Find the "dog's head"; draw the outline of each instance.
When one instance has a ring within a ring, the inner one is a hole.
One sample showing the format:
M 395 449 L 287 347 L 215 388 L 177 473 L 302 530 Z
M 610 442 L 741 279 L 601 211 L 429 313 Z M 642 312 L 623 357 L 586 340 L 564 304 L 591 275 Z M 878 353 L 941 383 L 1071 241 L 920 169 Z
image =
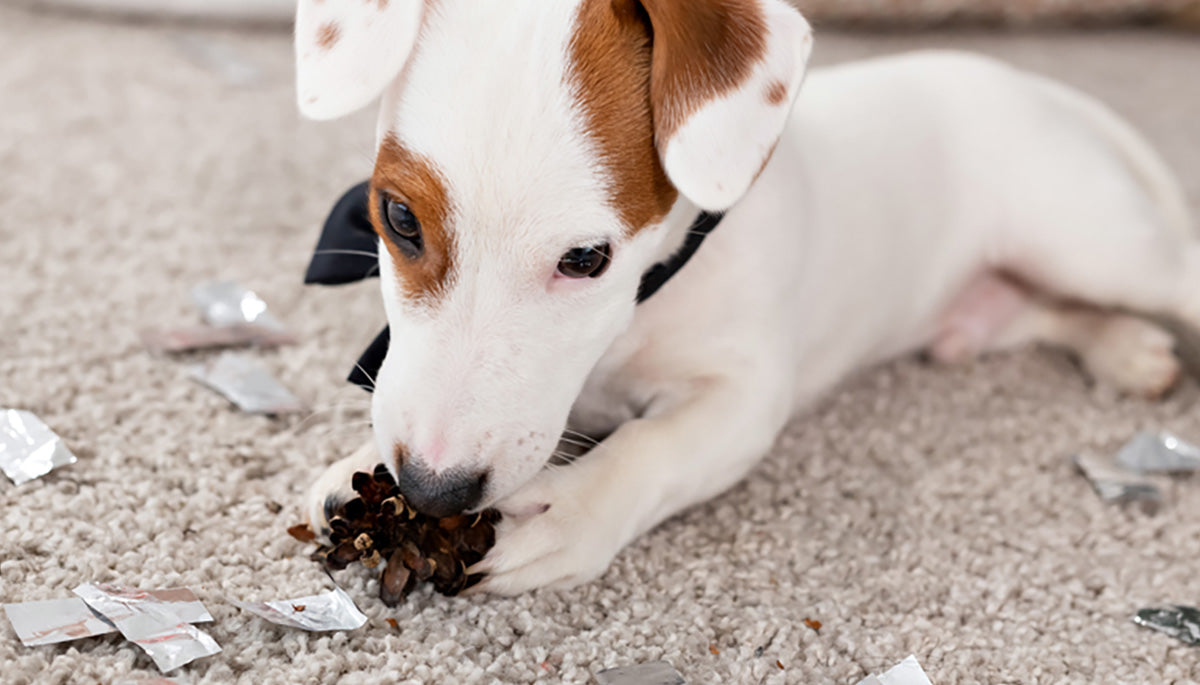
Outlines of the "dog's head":
M 558 443 L 574 401 L 599 357 L 630 323 L 642 272 L 677 247 L 665 241 L 693 219 L 698 208 L 724 211 L 747 190 L 773 151 L 801 81 L 811 42 L 807 22 L 780 0 L 300 0 L 296 26 L 299 107 L 310 118 L 342 117 L 382 95 L 370 204 L 372 221 L 380 238 L 380 274 L 392 342 L 375 384 L 373 416 L 378 444 L 414 505 L 439 515 L 493 503 L 514 491 L 543 467 Z

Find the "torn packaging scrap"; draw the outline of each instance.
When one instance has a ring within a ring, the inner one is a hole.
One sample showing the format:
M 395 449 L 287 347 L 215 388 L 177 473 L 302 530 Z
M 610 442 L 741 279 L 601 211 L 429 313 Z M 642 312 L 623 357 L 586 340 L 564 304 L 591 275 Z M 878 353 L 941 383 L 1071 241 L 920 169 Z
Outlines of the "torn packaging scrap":
M 27 411 L 12 409 L 0 409 L 0 468 L 17 486 L 45 475 L 55 468 L 75 463 L 77 458 L 66 446 L 60 437 L 35 415 Z
M 117 632 L 116 626 L 106 617 L 90 607 L 80 598 L 72 597 L 3 605 L 4 609 L 20 640 L 27 646 L 50 644 Z M 173 612 L 182 620 L 189 623 L 199 623 L 213 621 L 212 617 L 191 590 L 179 588 L 146 591 L 162 602 L 171 603 Z
M 161 671 L 168 672 L 199 658 L 218 653 L 221 649 L 212 637 L 191 625 L 179 614 L 175 601 L 165 601 L 151 593 L 141 590 L 102 584 L 85 583 L 73 589 L 74 593 L 115 625 L 125 638 L 137 644 L 150 656 Z

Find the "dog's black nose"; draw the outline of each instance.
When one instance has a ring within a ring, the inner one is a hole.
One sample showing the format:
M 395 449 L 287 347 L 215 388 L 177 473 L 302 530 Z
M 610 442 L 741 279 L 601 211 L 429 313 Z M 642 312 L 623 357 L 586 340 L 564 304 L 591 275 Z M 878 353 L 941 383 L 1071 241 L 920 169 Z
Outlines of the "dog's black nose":
M 441 474 L 433 474 L 421 464 L 414 464 L 410 459 L 399 468 L 397 484 L 408 503 L 422 513 L 433 517 L 445 517 L 461 513 L 477 505 L 482 497 L 488 475 L 486 471 L 474 472 L 454 470 Z

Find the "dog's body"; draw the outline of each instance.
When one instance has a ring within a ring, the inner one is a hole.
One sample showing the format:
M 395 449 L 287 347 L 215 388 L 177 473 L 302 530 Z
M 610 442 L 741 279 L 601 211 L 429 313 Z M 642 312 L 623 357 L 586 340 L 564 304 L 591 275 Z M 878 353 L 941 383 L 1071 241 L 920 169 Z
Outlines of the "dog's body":
M 813 71 L 790 114 L 775 115 L 798 90 L 808 43 L 807 25 L 782 4 L 707 0 L 691 7 L 762 13 L 769 38 L 763 55 L 723 92 L 694 107 L 690 117 L 664 128 L 659 112 L 680 107 L 659 102 L 657 71 L 650 80 L 655 168 L 636 176 L 652 187 L 664 173 L 673 187 L 656 213 L 649 194 L 631 209 L 620 202 L 637 191 L 611 164 L 642 159 L 629 151 L 613 154 L 602 122 L 583 116 L 582 139 L 550 109 L 586 90 L 587 74 L 552 62 L 565 44 L 579 60 L 578 43 L 597 2 L 561 3 L 532 23 L 508 22 L 473 0 L 426 15 L 416 54 L 384 94 L 377 191 L 408 196 L 413 191 L 390 187 L 395 159 L 439 168 L 431 176 L 461 200 L 453 209 L 457 231 L 446 256 L 461 274 L 424 291 L 413 284 L 429 278 L 393 248 L 379 251 L 393 344 L 376 384 L 376 443 L 330 469 L 312 489 L 312 517 L 319 522 L 327 499 L 344 495 L 350 472 L 387 459 L 419 500 L 421 488 L 459 492 L 462 484 L 439 485 L 446 474 L 485 468 L 473 506 L 496 505 L 505 513 L 480 589 L 511 593 L 545 585 L 571 585 L 597 576 L 624 544 L 670 515 L 734 485 L 764 455 L 787 420 L 856 369 L 922 348 L 947 361 L 1039 340 L 1072 348 L 1094 375 L 1127 391 L 1156 396 L 1179 374 L 1167 332 L 1109 307 L 1165 315 L 1200 325 L 1200 263 L 1182 194 L 1168 171 L 1132 130 L 1095 101 L 1059 85 L 982 58 L 946 53 L 919 54 Z M 575 234 L 550 252 L 601 240 L 612 247 L 612 271 L 590 283 L 547 281 L 545 293 L 506 273 L 506 263 L 557 239 L 551 229 Z M 472 53 L 496 48 L 521 64 L 508 72 L 545 118 L 528 125 L 528 108 L 503 99 L 505 79 L 477 102 L 457 91 L 442 94 L 426 59 L 460 71 Z M 700 207 L 728 211 L 722 223 L 684 269 L 635 311 L 630 294 L 641 271 L 677 250 Z M 453 108 L 478 106 L 500 97 L 489 116 L 536 164 L 489 156 L 484 124 Z M 544 468 L 569 412 L 567 443 L 605 435 L 589 454 L 568 466 Z M 661 1 L 643 3 L 657 43 L 684 39 Z M 465 24 L 522 34 L 497 42 L 475 41 Z M 547 216 L 559 225 L 522 243 L 521 234 Z M 514 214 L 506 233 L 484 231 L 483 221 Z M 538 42 L 535 60 L 513 58 L 514 46 Z M 502 388 L 525 383 L 533 394 L 507 399 Z M 569 93 L 555 100 L 534 92 L 549 83 Z M 525 67 L 552 71 L 549 79 L 519 77 Z M 593 327 L 569 318 L 577 308 L 599 320 Z M 446 144 L 441 123 L 468 138 Z M 620 188 L 597 205 L 595 178 L 602 188 Z M 632 227 L 622 236 L 602 230 L 605 223 Z M 421 111 L 442 96 L 452 109 Z M 705 140 L 729 128 L 732 140 Z M 422 243 L 437 252 L 435 233 Z

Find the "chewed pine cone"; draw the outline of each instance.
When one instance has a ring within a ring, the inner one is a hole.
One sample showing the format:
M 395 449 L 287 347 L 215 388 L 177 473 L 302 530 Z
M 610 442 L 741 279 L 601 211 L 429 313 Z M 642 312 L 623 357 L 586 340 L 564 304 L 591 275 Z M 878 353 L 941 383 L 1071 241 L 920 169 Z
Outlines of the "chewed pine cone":
M 322 563 L 328 570 L 340 570 L 357 561 L 369 568 L 383 566 L 380 578 L 380 597 L 387 606 L 395 606 L 421 582 L 430 581 L 437 592 L 452 596 L 478 581 L 479 577 L 467 575 L 466 569 L 481 560 L 495 542 L 494 525 L 500 517 L 496 510 L 439 518 L 423 515 L 407 503 L 386 467 L 380 463 L 371 474 L 356 472 L 352 477 L 352 487 L 360 496 L 341 505 L 330 520 L 330 545 L 319 545 L 311 558 Z M 300 524 L 287 531 L 295 538 L 306 542 L 316 540 L 308 525 Z

